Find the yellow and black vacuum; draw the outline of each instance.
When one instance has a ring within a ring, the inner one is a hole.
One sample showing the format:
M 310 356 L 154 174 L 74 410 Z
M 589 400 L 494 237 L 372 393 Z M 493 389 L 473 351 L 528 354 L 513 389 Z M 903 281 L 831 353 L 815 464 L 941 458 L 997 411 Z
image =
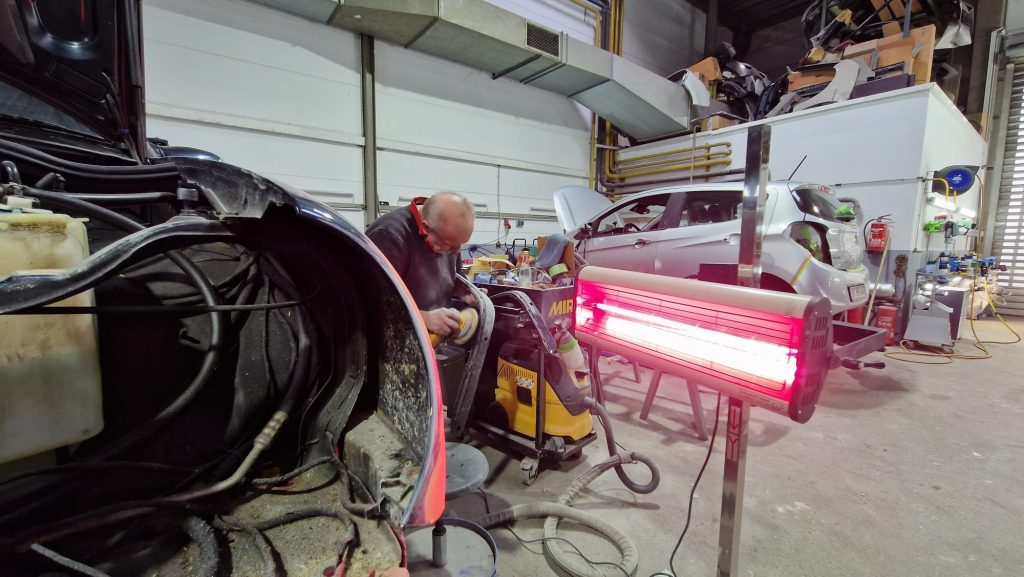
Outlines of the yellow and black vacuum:
M 538 373 L 536 369 L 541 352 L 531 341 L 517 340 L 502 344 L 497 357 L 495 400 L 487 412 L 487 421 L 507 431 L 513 431 L 528 438 L 535 438 L 537 431 L 538 414 L 543 415 L 543 434 L 561 437 L 570 442 L 578 442 L 592 433 L 593 425 L 591 416 L 582 403 L 582 397 L 590 394 L 589 373 L 574 376 L 554 357 L 546 359 L 546 379 L 544 395 L 539 395 Z M 582 359 L 582 355 L 574 338 L 565 331 L 568 343 Z M 538 401 L 542 396 L 545 407 L 543 411 L 537 411 Z

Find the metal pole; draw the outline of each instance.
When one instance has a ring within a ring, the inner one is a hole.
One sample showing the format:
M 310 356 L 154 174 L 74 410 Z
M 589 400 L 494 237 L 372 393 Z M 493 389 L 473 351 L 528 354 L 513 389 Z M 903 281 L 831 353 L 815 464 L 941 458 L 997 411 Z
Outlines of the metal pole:
M 748 440 L 749 404 L 731 396 L 728 402 L 728 413 L 720 524 L 718 577 L 730 577 L 738 572 L 738 563 L 745 476 L 745 462 Z M 757 125 L 748 129 L 742 212 L 739 263 L 737 278 L 738 284 L 759 289 L 762 227 L 768 175 L 771 129 L 769 125 Z
M 770 125 L 757 125 L 748 129 L 742 210 L 739 262 L 737 275 L 738 285 L 756 288 L 760 286 L 763 216 L 768 176 L 768 165 L 770 148 L 771 130 Z
M 984 179 L 985 206 L 984 212 L 979 212 L 979 229 L 982 235 L 982 255 L 992 255 L 994 236 L 994 226 L 998 204 L 999 193 L 1004 165 L 1004 158 L 1010 110 L 1010 104 L 1013 92 L 1013 79 L 1015 72 L 1015 64 L 1011 62 L 1006 65 L 1000 99 L 998 127 L 991 134 L 988 164 L 992 167 L 988 173 L 989 178 Z
M 375 72 L 374 37 L 367 35 L 360 35 L 361 45 L 361 78 L 362 100 L 362 124 L 364 139 L 363 162 L 364 202 L 364 221 L 366 227 L 378 217 L 377 171 L 377 155 L 375 113 Z
M 903 37 L 908 38 L 910 34 L 910 27 L 911 19 L 913 8 L 913 4 L 912 0 L 904 0 L 904 11 L 905 11 L 903 24 L 902 27 Z
M 716 46 L 717 42 L 717 30 L 719 22 L 719 0 L 708 0 L 708 6 L 706 16 L 705 38 L 704 51 L 705 56 L 709 56 Z
M 718 577 L 730 577 L 738 574 L 738 563 L 745 475 L 746 455 L 748 443 L 748 431 L 750 404 L 730 396 L 728 404 L 728 412 L 721 517 L 718 568 Z

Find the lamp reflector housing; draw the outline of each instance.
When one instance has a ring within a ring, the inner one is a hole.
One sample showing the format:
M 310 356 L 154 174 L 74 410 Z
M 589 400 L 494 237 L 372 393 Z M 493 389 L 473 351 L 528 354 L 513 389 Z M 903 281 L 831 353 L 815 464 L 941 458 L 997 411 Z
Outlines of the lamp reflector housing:
M 830 361 L 832 342 L 830 307 L 828 299 L 589 266 L 582 269 L 576 285 L 576 331 L 579 341 L 630 358 L 652 367 L 784 415 L 800 423 L 808 421 L 816 406 Z

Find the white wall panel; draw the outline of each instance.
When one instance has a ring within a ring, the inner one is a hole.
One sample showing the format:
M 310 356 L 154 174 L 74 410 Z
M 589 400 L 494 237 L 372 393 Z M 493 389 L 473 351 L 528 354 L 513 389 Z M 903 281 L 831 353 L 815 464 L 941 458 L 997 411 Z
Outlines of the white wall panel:
M 144 24 L 149 132 L 177 144 L 208 149 L 230 162 L 307 190 L 326 202 L 363 203 L 360 71 L 359 39 L 353 34 L 242 0 L 144 0 Z M 402 206 L 415 196 L 427 196 L 444 189 L 465 194 L 481 212 L 500 214 L 503 200 L 518 213 L 551 206 L 551 192 L 564 184 L 584 184 L 588 168 L 590 112 L 564 97 L 508 80 L 492 80 L 489 74 L 411 50 L 376 41 L 378 159 L 379 200 Z M 593 18 L 583 9 L 563 0 L 491 0 L 496 5 L 587 42 L 593 42 Z M 534 210 L 541 218 L 513 224 L 509 236 L 530 238 L 559 230 L 550 212 Z M 505 233 L 502 218 L 480 218 L 473 242 L 491 242 Z M 342 211 L 357 226 L 364 226 L 360 212 Z
M 572 185 L 587 186 L 587 179 L 583 178 L 532 172 L 502 167 L 499 174 L 499 189 L 500 211 L 509 213 L 530 214 L 551 217 L 555 215 L 554 211 L 553 192 L 560 187 Z
M 586 175 L 589 149 L 589 116 L 567 98 L 507 79 L 492 80 L 489 74 L 425 54 L 382 42 L 376 42 L 378 140 L 381 148 L 420 152 L 493 164 L 581 175 Z
M 529 220 L 519 221 L 509 219 L 511 228 L 506 231 L 503 219 L 489 218 L 478 218 L 476 220 L 474 233 L 471 238 L 470 244 L 477 244 L 489 251 L 499 250 L 495 248 L 495 241 L 511 245 L 515 239 L 526 239 L 527 244 L 534 244 L 535 238 L 563 232 L 557 222 Z M 523 226 L 519 226 L 519 222 L 523 222 Z
M 429 196 L 439 191 L 457 192 L 467 197 L 475 206 L 477 211 L 489 211 L 494 212 L 498 211 L 497 184 L 497 167 L 452 160 L 386 151 L 378 153 L 378 196 L 380 201 L 401 206 L 407 205 L 414 197 Z
M 246 2 L 223 0 L 200 2 L 193 0 L 150 0 L 144 8 L 145 53 L 147 60 L 147 98 L 150 102 L 292 125 L 324 128 L 357 137 L 361 135 L 360 89 L 358 40 L 355 35 Z
M 359 148 L 287 136 L 270 134 L 257 134 L 247 131 L 160 118 L 150 118 L 148 122 L 151 135 L 164 138 L 174 143 L 194 146 L 218 154 L 226 162 L 237 165 L 265 176 L 303 189 L 324 202 L 345 203 L 362 202 L 362 154 Z
M 148 133 L 177 145 L 195 146 L 216 153 L 226 161 L 306 190 L 323 201 L 338 203 L 363 203 L 360 79 L 358 42 L 355 35 L 250 3 L 233 0 L 146 0 L 143 8 L 147 87 Z

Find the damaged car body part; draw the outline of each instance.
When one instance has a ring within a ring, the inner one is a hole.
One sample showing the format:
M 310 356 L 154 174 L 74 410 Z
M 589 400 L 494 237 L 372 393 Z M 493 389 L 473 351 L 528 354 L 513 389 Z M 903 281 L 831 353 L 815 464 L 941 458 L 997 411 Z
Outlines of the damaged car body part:
M 404 529 L 432 524 L 443 513 L 445 467 L 440 382 L 426 330 L 405 287 L 382 254 L 358 231 L 331 209 L 296 190 L 203 154 L 173 154 L 148 139 L 144 132 L 137 0 L 85 2 L 84 22 L 66 22 L 65 14 L 39 3 L 12 0 L 1 4 L 0 86 L 5 97 L 0 122 L 1 220 L 18 242 L 34 242 L 47 251 L 75 248 L 77 257 L 8 266 L 0 277 L 0 326 L 7 330 L 34 319 L 70 320 L 96 337 L 82 356 L 98 362 L 100 389 L 92 396 L 91 421 L 72 437 L 29 442 L 12 436 L 13 449 L 0 465 L 0 565 L 5 575 L 42 575 L 83 565 L 111 575 L 159 574 L 322 575 L 326 570 L 365 575 L 405 564 Z M 0 395 L 29 395 L 16 377 L 22 364 L 61 371 L 53 345 L 30 357 L 4 357 Z M 33 400 L 42 412 L 58 406 L 76 408 L 81 373 L 62 397 Z M 45 73 L 73 67 L 84 76 Z M 6 338 L 18 340 L 25 331 L 5 330 Z

